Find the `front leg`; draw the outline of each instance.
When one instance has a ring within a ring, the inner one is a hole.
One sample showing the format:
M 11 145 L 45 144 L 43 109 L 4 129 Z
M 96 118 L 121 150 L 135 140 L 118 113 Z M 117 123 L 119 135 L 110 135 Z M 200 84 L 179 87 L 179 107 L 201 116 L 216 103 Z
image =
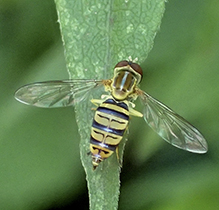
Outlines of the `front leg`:
M 92 104 L 93 103 L 96 107 L 97 105 L 97 107 L 105 101 L 105 99 L 92 99 L 90 100 Z
M 95 106 L 99 107 L 98 106 L 103 103 L 106 99 L 111 98 L 111 96 L 109 95 L 101 95 L 101 99 L 92 99 L 90 100 L 92 104 L 93 103 Z

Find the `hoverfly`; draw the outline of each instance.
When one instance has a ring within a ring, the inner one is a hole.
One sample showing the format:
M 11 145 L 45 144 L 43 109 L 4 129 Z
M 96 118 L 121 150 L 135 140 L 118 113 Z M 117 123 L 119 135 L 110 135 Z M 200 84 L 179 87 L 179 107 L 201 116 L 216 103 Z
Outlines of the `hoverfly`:
M 92 99 L 91 102 L 97 106 L 94 116 L 91 128 L 90 143 L 90 151 L 92 158 L 93 170 L 104 160 L 112 155 L 115 150 L 118 158 L 118 146 L 122 139 L 124 134 L 127 129 L 130 115 L 138 117 L 143 117 L 147 124 L 159 135 L 167 142 L 181 149 L 196 153 L 205 153 L 208 149 L 207 142 L 199 131 L 184 119 L 169 108 L 145 92 L 141 90 L 138 86 L 143 76 L 143 72 L 140 66 L 136 63 L 124 60 L 119 62 L 114 69 L 114 75 L 112 79 L 104 80 L 72 80 L 54 81 L 40 82 L 26 85 L 17 90 L 15 94 L 15 98 L 22 103 L 34 106 L 46 108 L 72 106 L 87 98 L 87 97 L 96 87 L 105 87 L 105 91 L 109 93 L 108 95 L 102 95 L 100 99 Z M 134 109 L 135 106 L 133 102 L 139 97 L 143 105 L 143 113 L 139 112 Z

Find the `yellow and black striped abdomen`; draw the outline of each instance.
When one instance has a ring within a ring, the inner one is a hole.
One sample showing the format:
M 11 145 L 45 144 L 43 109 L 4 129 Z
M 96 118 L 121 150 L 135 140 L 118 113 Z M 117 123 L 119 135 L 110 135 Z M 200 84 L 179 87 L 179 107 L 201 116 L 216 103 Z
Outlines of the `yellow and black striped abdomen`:
M 111 98 L 105 101 L 97 108 L 92 125 L 91 131 L 90 146 L 90 150 L 92 154 L 92 159 L 94 170 L 100 162 L 112 155 L 118 146 L 123 137 L 123 135 L 128 125 L 129 119 L 129 112 L 127 104 L 123 102 L 117 102 Z

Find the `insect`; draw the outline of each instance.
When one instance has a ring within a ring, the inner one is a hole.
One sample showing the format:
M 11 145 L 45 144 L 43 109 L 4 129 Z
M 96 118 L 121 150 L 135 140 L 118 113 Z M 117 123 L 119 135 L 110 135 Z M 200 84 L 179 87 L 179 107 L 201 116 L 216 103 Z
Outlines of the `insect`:
M 143 76 L 143 72 L 140 66 L 136 63 L 124 60 L 117 63 L 114 69 L 114 75 L 112 79 L 104 80 L 72 80 L 54 81 L 40 82 L 26 85 L 17 90 L 15 94 L 15 98 L 22 103 L 34 106 L 46 108 L 72 106 L 86 99 L 91 92 L 100 87 L 104 87 L 107 95 L 102 95 L 100 99 L 92 99 L 91 102 L 97 107 L 94 116 L 91 128 L 90 143 L 90 151 L 92 158 L 93 170 L 99 165 L 99 163 L 111 156 L 115 150 L 119 161 L 118 147 L 129 124 L 130 116 L 143 117 L 147 124 L 159 135 L 167 142 L 181 149 L 196 153 L 205 153 L 208 149 L 207 142 L 199 131 L 184 119 L 169 108 L 139 88 L 139 84 Z M 134 109 L 135 105 L 133 102 L 138 98 L 140 99 L 143 105 L 143 112 L 141 113 Z

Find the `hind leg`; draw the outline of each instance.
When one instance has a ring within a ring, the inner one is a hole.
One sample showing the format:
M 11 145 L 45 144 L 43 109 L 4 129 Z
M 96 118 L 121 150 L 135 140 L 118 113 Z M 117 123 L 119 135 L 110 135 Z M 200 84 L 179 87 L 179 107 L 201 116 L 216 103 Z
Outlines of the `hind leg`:
M 117 146 L 116 151 L 116 155 L 118 163 L 120 168 L 122 168 L 122 164 L 119 157 L 119 148 Z

